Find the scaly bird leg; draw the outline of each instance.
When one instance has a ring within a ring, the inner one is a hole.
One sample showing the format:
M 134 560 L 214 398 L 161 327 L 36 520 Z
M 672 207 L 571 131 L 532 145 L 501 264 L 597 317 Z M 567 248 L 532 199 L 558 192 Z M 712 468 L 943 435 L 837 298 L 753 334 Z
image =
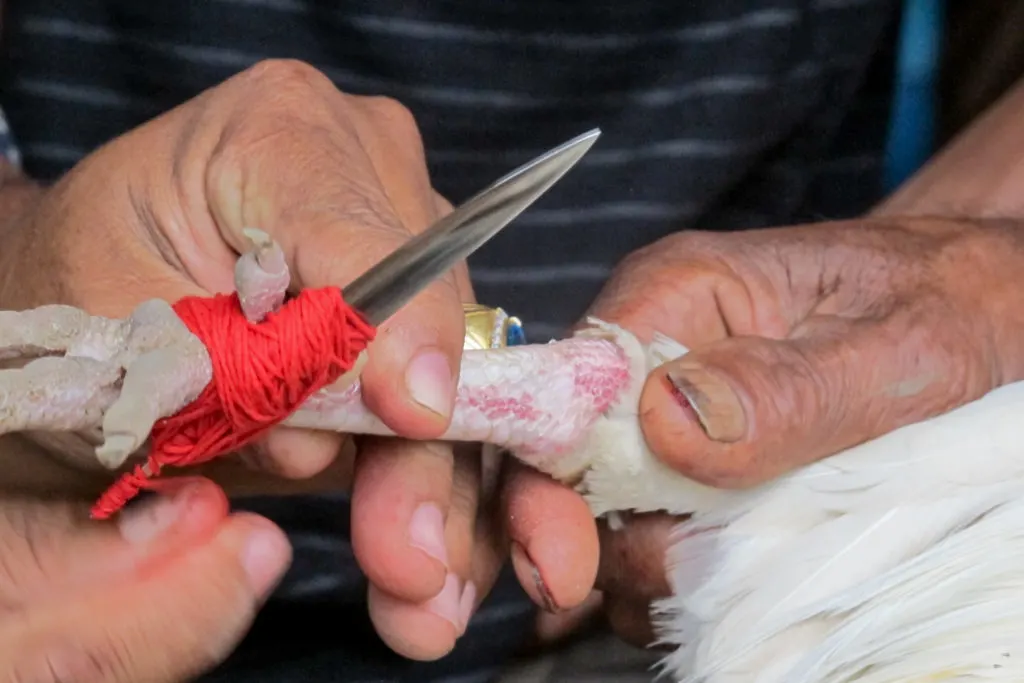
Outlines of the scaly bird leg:
M 0 311 L 0 358 L 7 360 L 22 358 L 37 358 L 23 367 L 0 371 L 0 433 L 35 430 L 72 431 L 95 427 L 118 396 L 123 369 L 115 359 L 124 349 L 126 334 L 124 321 L 94 316 L 70 306 L 53 305 L 22 312 Z
M 114 363 L 85 358 L 44 357 L 31 361 L 21 369 L 0 371 L 0 433 L 46 429 L 53 431 L 77 431 L 94 427 L 103 417 L 104 412 L 114 403 L 118 395 L 117 386 L 121 379 L 121 369 Z

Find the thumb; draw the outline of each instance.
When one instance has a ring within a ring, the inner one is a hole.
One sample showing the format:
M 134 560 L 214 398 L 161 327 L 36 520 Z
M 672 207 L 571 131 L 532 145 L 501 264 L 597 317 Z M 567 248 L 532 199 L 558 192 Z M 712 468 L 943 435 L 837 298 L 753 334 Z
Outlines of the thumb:
M 662 461 L 699 482 L 725 488 L 751 486 L 909 424 L 937 415 L 983 395 L 994 383 L 994 372 L 983 356 L 983 345 L 974 344 L 957 322 L 917 308 L 894 312 L 880 321 L 846 320 L 828 317 L 810 320 L 786 340 L 736 336 L 708 344 L 660 367 L 649 376 L 640 403 L 641 424 L 649 447 Z
M 122 543 L 146 549 L 146 557 L 137 561 L 132 572 L 122 572 L 115 581 L 94 582 L 61 599 L 38 602 L 0 626 L 0 664 L 10 680 L 155 683 L 189 680 L 222 662 L 248 630 L 258 608 L 284 572 L 290 560 L 290 548 L 284 534 L 269 521 L 251 514 L 226 515 L 204 532 L 185 540 L 184 528 L 200 529 L 200 525 L 180 519 L 169 525 L 170 498 L 160 498 L 151 510 L 141 511 L 121 525 Z M 73 551 L 87 559 L 91 549 L 78 545 Z

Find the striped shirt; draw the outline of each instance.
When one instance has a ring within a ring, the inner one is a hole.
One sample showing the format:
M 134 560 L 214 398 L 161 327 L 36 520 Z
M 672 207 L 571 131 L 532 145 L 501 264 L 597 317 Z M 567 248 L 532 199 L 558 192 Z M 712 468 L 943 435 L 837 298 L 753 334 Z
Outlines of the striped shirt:
M 558 335 L 587 309 L 615 264 L 629 252 L 682 228 L 729 230 L 856 215 L 878 199 L 899 5 L 895 0 L 530 0 L 175 0 L 5 0 L 0 100 L 29 174 L 53 180 L 97 146 L 264 58 L 287 57 L 311 62 L 349 93 L 391 95 L 413 110 L 422 131 L 431 175 L 438 191 L 457 204 L 519 163 L 593 126 L 605 133 L 583 162 L 509 229 L 471 259 L 471 272 L 479 299 L 520 315 L 534 340 Z M 503 579 L 451 656 L 434 664 L 415 664 L 393 657 L 373 634 L 365 609 L 365 580 L 351 558 L 346 501 L 335 495 L 298 500 L 245 502 L 288 529 L 296 546 L 295 566 L 236 657 L 209 680 L 487 681 L 529 630 L 533 612 L 509 575 Z

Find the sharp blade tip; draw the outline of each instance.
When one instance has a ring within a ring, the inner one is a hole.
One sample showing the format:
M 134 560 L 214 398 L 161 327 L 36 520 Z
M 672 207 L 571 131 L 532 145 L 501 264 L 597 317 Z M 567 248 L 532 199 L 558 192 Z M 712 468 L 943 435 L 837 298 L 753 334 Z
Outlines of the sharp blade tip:
M 596 142 L 601 134 L 601 130 L 596 128 L 578 136 L 564 145 L 563 152 L 569 152 L 577 160 L 587 153 Z
M 600 130 L 595 128 L 564 143 L 547 154 L 543 161 L 539 161 L 539 165 L 554 164 L 562 169 L 559 178 L 577 164 L 590 150 L 600 136 Z
M 568 147 L 580 146 L 589 149 L 603 133 L 599 128 L 594 128 L 586 132 L 569 141 L 566 145 Z

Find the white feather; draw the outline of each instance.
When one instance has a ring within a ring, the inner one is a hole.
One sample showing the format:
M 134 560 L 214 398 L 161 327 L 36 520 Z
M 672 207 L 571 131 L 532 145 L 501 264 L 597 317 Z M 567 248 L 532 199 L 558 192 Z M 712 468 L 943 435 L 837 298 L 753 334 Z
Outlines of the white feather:
M 666 567 L 674 593 L 653 610 L 664 642 L 676 647 L 663 666 L 675 681 L 690 683 L 933 683 L 940 681 L 1024 681 L 1024 382 L 1007 386 L 948 414 L 900 429 L 750 491 L 719 491 L 687 480 L 660 463 L 646 448 L 636 412 L 643 380 L 655 366 L 686 353 L 686 348 L 660 336 L 646 349 L 622 329 L 593 320 L 593 333 L 612 337 L 626 350 L 633 364 L 633 384 L 580 448 L 590 462 L 580 487 L 596 515 L 622 510 L 664 510 L 693 517 L 679 527 Z

